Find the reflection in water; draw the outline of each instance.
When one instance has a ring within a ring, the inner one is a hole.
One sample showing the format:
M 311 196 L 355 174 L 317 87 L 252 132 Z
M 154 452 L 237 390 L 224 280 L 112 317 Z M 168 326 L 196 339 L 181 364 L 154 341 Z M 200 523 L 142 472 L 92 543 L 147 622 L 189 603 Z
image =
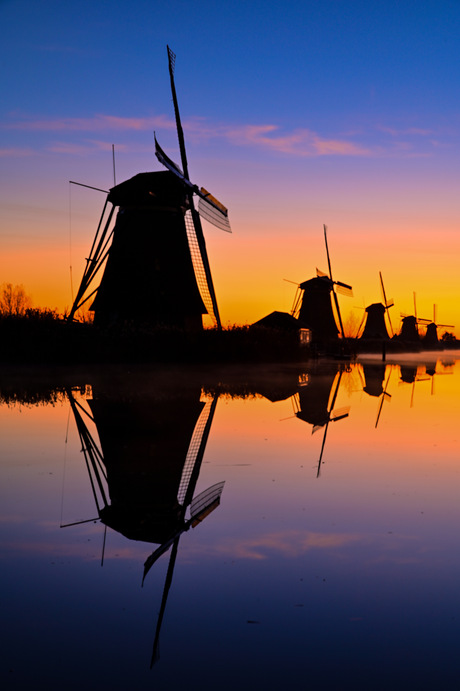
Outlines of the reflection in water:
M 68 396 L 77 427 L 98 513 L 102 523 L 128 538 L 161 545 L 146 559 L 142 582 L 157 559 L 171 549 L 170 557 L 153 649 L 152 665 L 158 657 L 159 634 L 176 560 L 180 536 L 191 527 L 195 527 L 219 505 L 224 482 L 217 483 L 194 497 L 197 482 L 217 402 L 217 396 L 202 402 L 200 390 L 191 390 L 171 398 L 150 399 L 148 406 L 143 399 L 133 398 L 119 389 L 116 396 L 97 393 L 97 388 L 88 402 L 90 410 L 86 409 L 69 389 Z M 98 446 L 95 431 L 101 441 Z
M 91 662 L 93 688 L 201 688 L 205 679 L 218 679 L 219 688 L 304 688 L 306 681 L 314 689 L 457 688 L 460 623 L 458 524 L 458 393 L 460 389 L 460 363 L 439 356 L 396 363 L 368 359 L 351 364 L 319 362 L 303 367 L 191 373 L 182 371 L 174 384 L 164 374 L 135 379 L 123 373 L 115 381 L 103 372 L 51 386 L 42 395 L 29 379 L 23 390 L 2 380 L 0 418 L 4 451 L 0 464 L 1 522 L 4 555 L 1 574 L 6 628 L 2 688 L 27 689 L 38 683 L 52 689 L 84 689 Z M 108 529 L 105 563 L 112 559 L 112 568 L 97 569 L 100 534 L 90 522 L 59 532 L 59 505 L 65 484 L 67 517 L 91 516 L 95 502 L 98 516 Z M 69 399 L 75 422 L 70 427 L 66 483 L 63 479 L 63 451 Z M 145 599 L 151 590 L 159 607 L 153 621 L 145 618 Z M 197 532 L 189 530 L 218 505 L 225 478 L 225 500 Z M 156 661 L 161 627 L 162 661 L 150 672 L 148 661 Z M 87 390 L 74 388 L 78 381 L 88 382 Z M 142 561 L 144 565 L 144 590 L 140 589 Z
M 293 404 L 296 417 L 313 426 L 312 433 L 324 428 L 322 441 L 317 470 L 317 476 L 319 478 L 328 428 L 330 421 L 336 422 L 348 417 L 349 408 L 334 409 L 343 375 L 343 369 L 339 364 L 338 368 L 332 369 L 319 375 L 314 375 L 307 381 L 304 376 L 300 381 L 299 391 L 293 396 Z

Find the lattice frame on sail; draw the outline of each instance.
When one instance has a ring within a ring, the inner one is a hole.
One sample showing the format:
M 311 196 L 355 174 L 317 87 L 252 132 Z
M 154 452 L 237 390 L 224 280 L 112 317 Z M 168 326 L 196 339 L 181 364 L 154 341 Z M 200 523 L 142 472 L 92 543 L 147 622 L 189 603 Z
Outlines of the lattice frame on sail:
M 218 321 L 215 314 L 211 296 L 209 290 L 206 275 L 196 234 L 191 210 L 187 210 L 185 214 L 185 223 L 190 252 L 197 282 L 200 293 L 208 314 L 212 318 L 215 327 Z
M 195 426 L 192 438 L 190 442 L 183 468 L 182 474 L 177 496 L 179 504 L 183 505 L 190 482 L 191 477 L 195 466 L 195 462 L 198 454 L 206 425 L 211 411 L 212 401 L 208 399 L 202 411 Z

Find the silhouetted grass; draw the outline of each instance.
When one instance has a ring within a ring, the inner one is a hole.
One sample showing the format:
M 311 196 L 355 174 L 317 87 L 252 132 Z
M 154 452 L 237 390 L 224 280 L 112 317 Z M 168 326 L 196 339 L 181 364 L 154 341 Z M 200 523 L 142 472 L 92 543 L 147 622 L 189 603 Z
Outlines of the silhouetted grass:
M 89 323 L 70 323 L 52 311 L 42 310 L 29 310 L 25 316 L 0 316 L 0 362 L 33 363 L 113 363 L 118 362 L 215 363 L 262 362 L 297 362 L 309 356 L 306 348 L 300 346 L 297 334 L 257 327 L 233 326 L 220 331 L 216 329 L 188 332 L 169 327 L 149 328 L 135 328 L 129 325 L 121 327 L 101 329 Z

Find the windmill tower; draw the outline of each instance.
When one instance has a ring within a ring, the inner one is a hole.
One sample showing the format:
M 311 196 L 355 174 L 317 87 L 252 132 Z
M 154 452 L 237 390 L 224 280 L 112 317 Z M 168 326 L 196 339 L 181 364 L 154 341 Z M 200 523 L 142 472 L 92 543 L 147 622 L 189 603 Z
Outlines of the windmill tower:
M 439 348 L 439 340 L 437 331 L 438 327 L 447 328 L 454 328 L 453 325 L 438 324 L 436 320 L 436 306 L 434 303 L 433 308 L 433 320 L 426 325 L 426 332 L 423 341 L 424 346 L 428 348 Z
M 93 297 L 91 307 L 96 325 L 166 326 L 189 330 L 202 328 L 202 315 L 208 313 L 217 327 L 222 328 L 201 222 L 200 215 L 219 228 L 230 232 L 227 209 L 204 188 L 199 188 L 190 181 L 185 146 L 174 81 L 175 54 L 167 46 L 170 78 L 182 169 L 167 156 L 155 139 L 155 155 L 166 170 L 139 174 L 115 186 L 109 191 L 78 292 L 69 315 L 69 320 L 73 320 L 78 309 Z M 198 211 L 195 207 L 195 196 L 199 198 Z M 96 278 L 100 278 L 99 286 L 93 288 Z M 117 207 L 116 222 L 112 223 Z
M 418 326 L 421 323 L 426 322 L 426 320 L 420 320 L 417 315 L 416 296 L 416 292 L 413 293 L 414 309 L 414 315 L 409 315 L 401 314 L 402 321 L 401 330 L 399 335 L 399 339 L 408 343 L 420 343 L 420 336 Z
M 317 276 L 300 284 L 297 290 L 291 314 L 297 318 L 308 328 L 312 331 L 312 339 L 314 343 L 323 344 L 338 341 L 340 331 L 341 338 L 345 338 L 343 324 L 337 294 L 339 292 L 345 295 L 352 296 L 352 287 L 342 282 L 333 280 L 327 240 L 327 228 L 324 224 L 324 235 L 329 273 L 323 273 L 317 269 Z M 339 324 L 339 329 L 337 325 L 333 305 Z
M 387 299 L 381 271 L 379 273 L 381 290 L 383 299 L 383 303 L 374 303 L 365 308 L 365 324 L 361 339 L 366 340 L 376 339 L 381 340 L 389 340 L 390 337 L 385 320 L 386 315 L 389 324 L 391 336 L 393 335 L 393 331 L 389 312 L 389 308 L 395 304 L 392 299 Z

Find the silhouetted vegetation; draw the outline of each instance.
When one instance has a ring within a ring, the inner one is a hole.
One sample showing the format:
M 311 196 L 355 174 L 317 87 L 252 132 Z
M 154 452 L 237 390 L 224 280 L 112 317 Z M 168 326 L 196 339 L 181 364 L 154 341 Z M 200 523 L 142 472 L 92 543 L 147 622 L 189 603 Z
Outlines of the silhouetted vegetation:
M 200 363 L 265 362 L 300 361 L 306 357 L 308 351 L 299 345 L 298 334 L 262 328 L 233 326 L 220 331 L 216 329 L 188 332 L 171 327 L 157 328 L 135 328 L 129 325 L 113 328 L 99 328 L 90 323 L 69 322 L 52 310 L 28 308 L 20 315 L 0 312 L 0 362 L 43 363 L 138 362 Z
M 20 317 L 25 315 L 28 309 L 30 309 L 32 305 L 31 297 L 27 294 L 23 285 L 16 285 L 14 286 L 10 283 L 3 283 L 0 287 L 0 316 L 9 316 Z

